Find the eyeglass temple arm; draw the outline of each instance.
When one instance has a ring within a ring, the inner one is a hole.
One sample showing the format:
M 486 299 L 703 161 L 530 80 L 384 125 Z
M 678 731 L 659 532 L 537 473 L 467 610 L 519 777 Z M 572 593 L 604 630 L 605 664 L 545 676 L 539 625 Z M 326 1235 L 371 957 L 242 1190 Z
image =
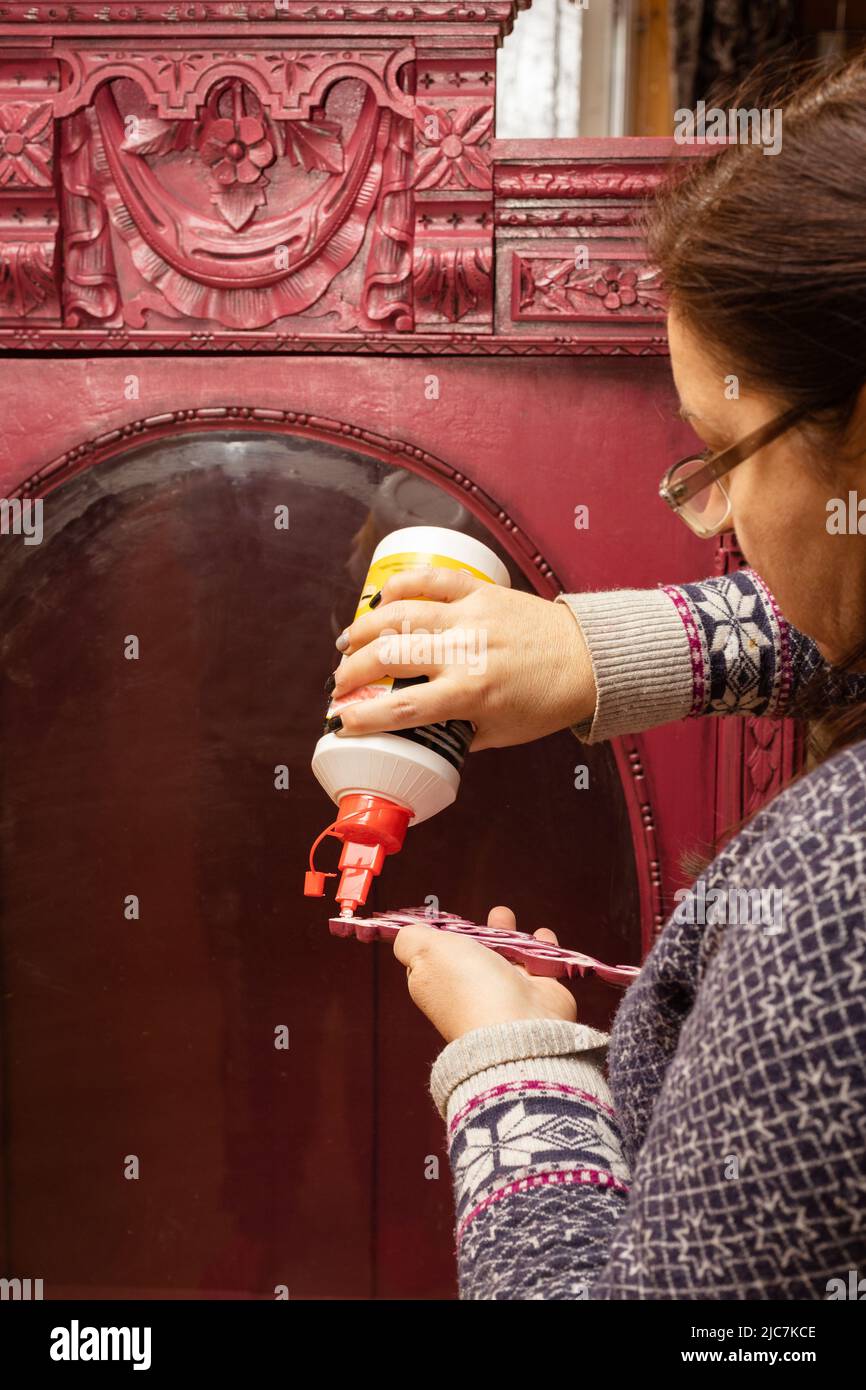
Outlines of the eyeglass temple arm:
M 663 479 L 660 489 L 661 496 L 674 508 L 689 500 L 711 483 L 722 477 L 760 448 L 771 442 L 789 428 L 804 414 L 802 407 L 794 407 L 776 419 L 760 427 L 730 448 L 708 460 L 704 466 L 677 487 L 669 481 L 679 464 L 674 464 Z

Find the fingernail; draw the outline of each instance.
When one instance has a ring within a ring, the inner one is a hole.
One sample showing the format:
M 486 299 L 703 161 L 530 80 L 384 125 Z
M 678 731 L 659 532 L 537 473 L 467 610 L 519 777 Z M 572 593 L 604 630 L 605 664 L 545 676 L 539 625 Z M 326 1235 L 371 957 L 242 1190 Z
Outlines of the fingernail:
M 342 652 L 346 651 L 349 645 L 348 630 L 344 630 L 336 640 L 336 649 Z
M 382 595 L 382 591 L 379 589 L 369 601 L 368 608 L 372 609 L 376 608 L 381 601 Z
M 324 688 L 326 695 L 330 695 L 334 690 L 336 683 L 336 676 L 333 672 L 326 680 Z
M 324 727 L 324 733 L 336 733 L 342 730 L 343 724 L 342 718 L 339 714 L 325 720 Z

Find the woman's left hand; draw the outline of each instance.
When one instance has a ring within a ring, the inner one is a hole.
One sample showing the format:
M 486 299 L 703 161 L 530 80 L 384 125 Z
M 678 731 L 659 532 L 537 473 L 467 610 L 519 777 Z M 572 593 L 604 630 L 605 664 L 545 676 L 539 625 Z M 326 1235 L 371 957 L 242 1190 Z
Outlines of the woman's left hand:
M 394 941 L 394 954 L 407 968 L 409 993 L 447 1043 L 474 1029 L 512 1021 L 540 1018 L 576 1021 L 576 1006 L 571 991 L 554 979 L 529 975 L 523 966 L 513 964 L 495 952 L 472 939 L 430 927 L 412 925 L 401 928 Z M 494 907 L 488 915 L 488 925 L 499 930 L 516 930 L 516 915 L 506 907 Z M 551 930 L 540 929 L 533 934 L 540 939 L 558 945 L 557 938 Z

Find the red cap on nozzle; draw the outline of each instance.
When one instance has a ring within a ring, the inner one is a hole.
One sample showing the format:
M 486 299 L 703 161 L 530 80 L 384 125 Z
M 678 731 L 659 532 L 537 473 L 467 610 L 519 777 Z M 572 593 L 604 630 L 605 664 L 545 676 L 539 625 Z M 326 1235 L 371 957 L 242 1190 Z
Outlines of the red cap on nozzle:
M 324 836 L 329 834 L 345 841 L 339 862 L 342 873 L 336 895 L 342 911 L 354 912 L 355 908 L 365 903 L 374 877 L 380 872 L 386 855 L 400 851 L 413 811 L 372 793 L 354 793 L 341 798 L 338 817 L 316 842 L 312 850 Z M 311 867 L 306 876 L 305 895 L 322 896 L 324 892 L 324 878 L 336 875 L 325 875 L 313 869 L 311 851 Z

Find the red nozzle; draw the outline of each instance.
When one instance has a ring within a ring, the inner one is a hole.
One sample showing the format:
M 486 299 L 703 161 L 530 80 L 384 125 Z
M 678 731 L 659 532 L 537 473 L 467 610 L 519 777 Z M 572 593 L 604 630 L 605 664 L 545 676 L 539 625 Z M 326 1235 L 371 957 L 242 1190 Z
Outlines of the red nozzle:
M 356 907 L 365 903 L 374 877 L 380 872 L 385 859 L 385 851 L 382 845 L 365 845 L 347 841 L 340 856 L 339 867 L 343 870 L 336 896 L 342 911 L 348 909 L 353 912 Z
M 305 877 L 305 896 L 322 896 L 324 892 L 324 878 L 337 875 L 321 873 L 313 868 L 313 855 L 319 842 L 328 834 L 344 841 L 339 863 L 342 874 L 336 895 L 342 911 L 354 912 L 355 908 L 365 903 L 374 877 L 380 872 L 386 855 L 397 852 L 402 846 L 413 811 L 396 803 L 370 793 L 353 793 L 342 798 L 337 819 L 317 839 L 311 851 L 310 868 Z

